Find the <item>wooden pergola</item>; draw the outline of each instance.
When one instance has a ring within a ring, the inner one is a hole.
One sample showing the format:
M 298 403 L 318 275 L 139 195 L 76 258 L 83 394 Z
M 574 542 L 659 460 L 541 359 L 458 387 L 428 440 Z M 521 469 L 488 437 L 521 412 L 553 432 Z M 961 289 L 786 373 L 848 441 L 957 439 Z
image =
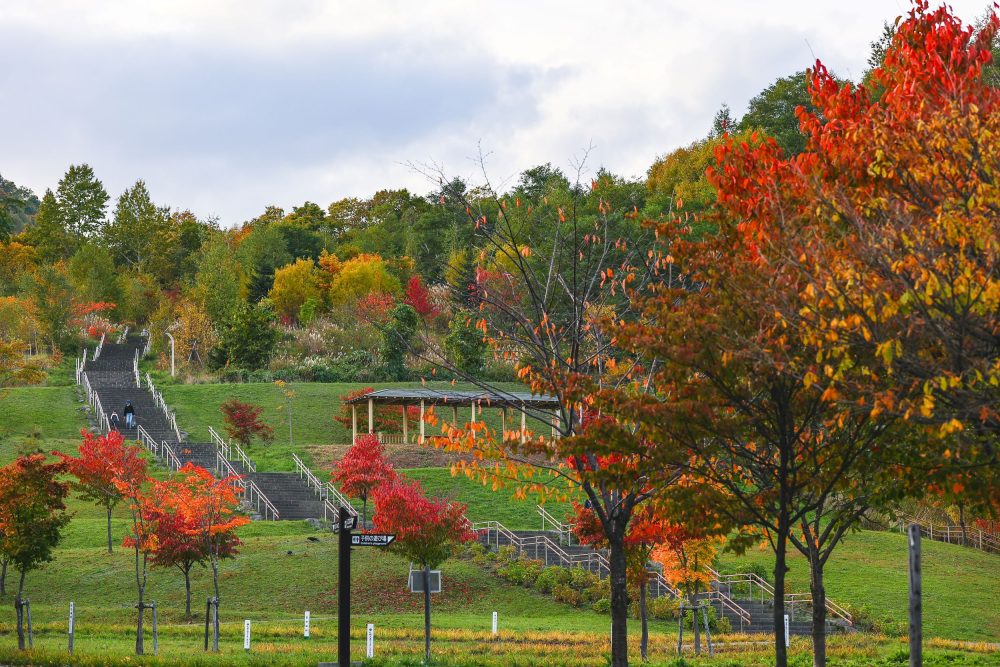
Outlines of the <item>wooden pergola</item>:
M 420 406 L 418 443 L 425 442 L 425 412 L 428 406 L 448 406 L 452 408 L 454 423 L 458 424 L 458 409 L 465 406 L 471 409 L 471 424 L 477 421 L 477 410 L 480 415 L 484 409 L 492 408 L 500 410 L 502 431 L 506 432 L 508 411 L 513 409 L 520 412 L 520 433 L 523 442 L 527 431 L 526 424 L 528 412 L 552 411 L 553 436 L 557 436 L 560 402 L 553 396 L 532 394 L 527 392 L 504 392 L 421 389 L 382 389 L 346 401 L 351 405 L 352 419 L 352 442 L 358 437 L 358 405 L 367 403 L 368 433 L 375 433 L 374 410 L 376 404 L 402 406 L 402 427 L 403 441 L 407 443 L 408 431 L 407 406 Z

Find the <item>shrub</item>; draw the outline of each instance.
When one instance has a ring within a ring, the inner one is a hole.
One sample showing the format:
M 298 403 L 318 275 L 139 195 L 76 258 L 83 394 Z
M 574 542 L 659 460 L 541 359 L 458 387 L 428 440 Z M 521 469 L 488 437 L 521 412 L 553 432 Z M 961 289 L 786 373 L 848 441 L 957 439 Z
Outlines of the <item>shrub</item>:
M 650 617 L 659 620 L 677 619 L 679 612 L 679 600 L 670 597 L 666 595 L 648 600 L 647 605 L 647 610 Z
M 522 579 L 520 583 L 526 587 L 533 587 L 536 583 L 544 567 L 543 561 L 527 559 L 523 561 L 523 568 Z
M 581 592 L 593 586 L 600 580 L 598 576 L 589 571 L 582 568 L 577 567 L 575 568 L 570 568 L 571 575 L 570 584 L 571 587 Z
M 600 614 L 608 614 L 610 611 L 610 599 L 606 598 L 600 598 L 593 603 L 592 606 L 593 611 Z
M 583 602 L 583 597 L 580 592 L 566 585 L 560 584 L 555 587 L 553 591 L 553 596 L 555 600 L 578 608 Z
M 571 577 L 570 571 L 566 568 L 555 566 L 550 566 L 544 568 L 536 579 L 535 585 L 536 589 L 543 593 L 551 594 L 557 585 L 568 585 Z
M 610 578 L 599 579 L 583 591 L 584 595 L 591 601 L 596 601 L 603 598 L 610 598 Z
M 512 545 L 506 545 L 497 549 L 497 561 L 501 563 L 510 563 L 517 560 L 517 549 Z

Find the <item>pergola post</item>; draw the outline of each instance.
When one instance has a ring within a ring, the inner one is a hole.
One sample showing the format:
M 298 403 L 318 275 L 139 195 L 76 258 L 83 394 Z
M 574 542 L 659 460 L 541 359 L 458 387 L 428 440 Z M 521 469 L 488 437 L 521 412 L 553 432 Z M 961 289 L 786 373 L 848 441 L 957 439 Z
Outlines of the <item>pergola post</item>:
M 458 427 L 458 408 L 457 406 L 453 406 L 453 427 L 457 429 Z
M 420 401 L 420 412 L 419 435 L 419 440 L 420 444 L 424 444 L 425 434 L 425 425 L 424 421 L 425 411 L 425 402 L 422 398 Z
M 474 399 L 471 403 L 471 418 L 470 425 L 472 428 L 472 435 L 473 439 L 476 439 L 476 432 L 475 428 L 476 416 L 476 404 Z
M 352 444 L 356 442 L 358 433 L 357 424 L 357 408 L 356 404 L 351 404 L 352 418 Z
M 373 399 L 369 398 L 368 401 L 368 433 L 370 434 L 374 433 L 374 403 Z
M 553 411 L 551 436 L 554 440 L 559 437 L 560 415 L 558 410 Z
M 521 419 L 520 438 L 520 442 L 523 444 L 526 440 L 526 412 L 523 406 L 521 408 Z
M 501 443 L 505 438 L 506 428 L 507 408 L 503 407 L 500 411 L 501 421 Z
M 408 444 L 408 423 L 407 406 L 404 404 L 402 407 L 402 424 L 403 444 Z

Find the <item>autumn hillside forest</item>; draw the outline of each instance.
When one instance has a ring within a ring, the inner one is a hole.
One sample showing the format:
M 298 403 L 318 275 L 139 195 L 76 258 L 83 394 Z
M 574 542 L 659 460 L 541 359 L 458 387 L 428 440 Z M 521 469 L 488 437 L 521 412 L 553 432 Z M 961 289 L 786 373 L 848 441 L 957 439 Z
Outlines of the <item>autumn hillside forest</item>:
M 863 73 L 833 72 L 819 53 L 751 97 L 740 115 L 724 103 L 689 146 L 662 146 L 642 176 L 613 173 L 586 152 L 497 175 L 482 148 L 470 178 L 413 155 L 406 167 L 425 188 L 384 187 L 366 196 L 340 197 L 334 185 L 305 201 L 270 205 L 248 220 L 201 217 L 202 204 L 165 201 L 141 171 L 123 192 L 108 192 L 96 161 L 70 160 L 59 180 L 36 192 L 0 158 L 0 655 L 1 665 L 311 665 L 345 657 L 375 665 L 808 665 L 1000 665 L 1000 103 L 1000 22 L 993 7 L 975 19 L 917 0 L 896 21 L 874 26 Z M 341 531 L 392 538 L 388 546 L 353 548 L 351 614 L 344 615 Z

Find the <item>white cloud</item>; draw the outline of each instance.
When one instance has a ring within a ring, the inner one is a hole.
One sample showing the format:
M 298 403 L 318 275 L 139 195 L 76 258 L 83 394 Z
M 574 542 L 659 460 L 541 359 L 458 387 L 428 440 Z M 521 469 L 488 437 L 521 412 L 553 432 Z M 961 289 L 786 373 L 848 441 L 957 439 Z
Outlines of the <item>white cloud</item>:
M 593 142 L 590 164 L 628 175 L 641 175 L 656 156 L 704 135 L 714 113 L 724 100 L 740 113 L 751 97 L 774 80 L 809 66 L 817 56 L 841 76 L 858 77 L 883 23 L 908 10 L 904 0 L 828 2 L 759 1 L 570 3 L 566 2 L 328 2 L 320 0 L 100 2 L 7 0 L 0 7 L 0 84 L 9 94 L 0 114 L 6 137 L 0 168 L 6 177 L 41 191 L 54 185 L 70 162 L 90 161 L 113 195 L 143 177 L 159 202 L 220 216 L 224 224 L 238 224 L 273 203 L 288 207 L 309 199 L 324 205 L 345 195 L 365 196 L 384 186 L 428 190 L 426 179 L 404 166 L 406 162 L 436 161 L 452 173 L 477 178 L 472 161 L 480 141 L 491 152 L 490 171 L 499 181 L 543 161 L 565 166 Z M 987 5 L 980 0 L 951 3 L 967 21 L 981 14 Z

